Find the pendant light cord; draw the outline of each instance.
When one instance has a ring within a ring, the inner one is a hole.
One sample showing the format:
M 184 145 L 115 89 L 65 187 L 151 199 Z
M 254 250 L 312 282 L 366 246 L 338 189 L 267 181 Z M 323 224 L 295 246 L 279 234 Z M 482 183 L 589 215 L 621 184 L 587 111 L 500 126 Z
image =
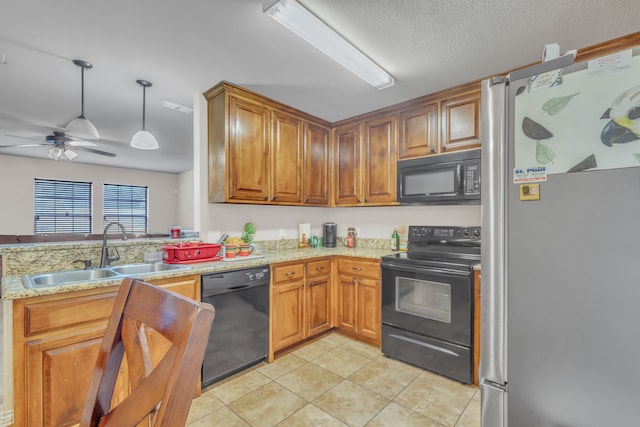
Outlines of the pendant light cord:
M 83 118 L 85 118 L 84 113 L 84 74 L 85 68 L 83 67 L 81 67 L 81 113 L 80 117 Z
M 146 130 L 145 124 L 146 110 L 146 86 L 142 85 L 143 89 L 143 111 L 142 126 L 142 130 Z

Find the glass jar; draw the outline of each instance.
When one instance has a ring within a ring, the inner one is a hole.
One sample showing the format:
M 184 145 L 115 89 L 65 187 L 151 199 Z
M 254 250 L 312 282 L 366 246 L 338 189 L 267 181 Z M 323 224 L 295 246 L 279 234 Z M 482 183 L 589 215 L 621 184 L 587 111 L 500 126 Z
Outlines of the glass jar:
M 346 241 L 346 246 L 352 248 L 356 246 L 356 235 L 355 228 L 353 227 L 349 227 L 348 230 Z

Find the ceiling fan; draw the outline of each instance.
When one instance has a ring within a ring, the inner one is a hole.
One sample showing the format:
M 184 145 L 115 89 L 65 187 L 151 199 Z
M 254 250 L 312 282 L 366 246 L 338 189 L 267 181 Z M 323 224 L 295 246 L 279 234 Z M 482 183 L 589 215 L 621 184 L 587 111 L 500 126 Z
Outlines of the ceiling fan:
M 74 140 L 64 134 L 66 133 L 59 131 L 53 131 L 53 134 L 49 135 L 39 144 L 22 144 L 0 145 L 0 149 L 6 148 L 29 147 L 38 147 L 42 146 L 50 148 L 48 155 L 52 160 L 59 160 L 63 154 L 69 160 L 73 160 L 78 154 L 75 150 L 82 150 L 109 157 L 115 157 L 117 154 L 96 149 L 91 147 L 97 147 L 97 144 L 88 141 Z M 41 141 L 33 138 L 14 135 L 7 135 L 13 137 Z

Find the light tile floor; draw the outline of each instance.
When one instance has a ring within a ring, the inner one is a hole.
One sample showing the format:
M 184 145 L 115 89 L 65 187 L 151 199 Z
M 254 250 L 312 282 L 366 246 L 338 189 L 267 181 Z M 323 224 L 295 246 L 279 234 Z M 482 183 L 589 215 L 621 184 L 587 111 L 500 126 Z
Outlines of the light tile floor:
M 382 356 L 379 349 L 337 333 L 333 333 L 298 348 L 268 364 L 264 363 L 208 388 L 192 404 L 187 424 L 190 427 L 221 426 L 229 427 L 240 426 L 308 426 L 433 427 L 480 427 L 480 392 L 476 387 L 464 385 L 412 366 Z

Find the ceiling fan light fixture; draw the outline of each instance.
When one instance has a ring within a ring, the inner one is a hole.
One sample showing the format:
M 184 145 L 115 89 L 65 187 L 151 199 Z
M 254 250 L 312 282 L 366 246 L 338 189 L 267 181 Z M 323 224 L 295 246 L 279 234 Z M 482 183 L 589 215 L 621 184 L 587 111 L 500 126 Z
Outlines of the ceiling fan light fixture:
M 136 80 L 137 83 L 142 86 L 143 90 L 143 99 L 142 122 L 142 129 L 134 134 L 131 140 L 130 146 L 133 148 L 145 150 L 151 150 L 158 149 L 159 145 L 156 139 L 150 132 L 146 130 L 145 126 L 146 102 L 146 88 L 152 86 L 152 83 L 145 80 Z
M 73 160 L 74 158 L 78 156 L 78 154 L 72 150 L 68 149 L 67 148 L 64 152 L 65 157 L 69 160 Z
M 374 87 L 380 90 L 394 85 L 394 78 L 351 43 L 335 31 L 319 18 L 301 4 L 294 0 L 263 0 L 263 12 L 312 45 Z
M 92 64 L 85 61 L 76 59 L 76 60 L 71 61 L 77 66 L 81 68 L 81 114 L 76 118 L 70 121 L 64 131 L 69 135 L 79 138 L 92 140 L 96 140 L 100 138 L 99 132 L 90 120 L 85 117 L 84 112 L 84 70 L 93 68 Z
M 59 160 L 60 156 L 62 155 L 63 151 L 60 147 L 52 147 L 49 151 L 48 156 L 50 159 L 55 160 Z

